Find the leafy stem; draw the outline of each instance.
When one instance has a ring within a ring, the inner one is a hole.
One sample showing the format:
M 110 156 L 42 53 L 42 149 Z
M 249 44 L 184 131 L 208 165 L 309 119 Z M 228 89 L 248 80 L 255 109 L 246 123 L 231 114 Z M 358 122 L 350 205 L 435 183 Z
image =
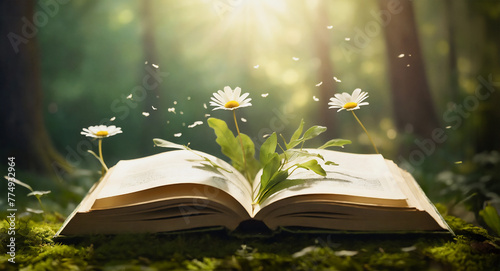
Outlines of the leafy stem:
M 262 171 L 260 186 L 258 191 L 254 197 L 254 204 L 260 204 L 270 196 L 283 189 L 306 182 L 305 180 L 291 179 L 287 178 L 300 168 L 312 171 L 321 176 L 326 176 L 326 172 L 318 161 L 323 161 L 328 165 L 338 165 L 330 161 L 324 161 L 322 156 L 318 154 L 310 153 L 303 149 L 305 141 L 316 137 L 326 131 L 326 127 L 320 126 L 314 126 L 308 129 L 302 135 L 304 123 L 302 119 L 301 123 L 288 142 L 281 133 L 280 135 L 284 143 L 284 149 L 277 141 L 277 136 L 275 132 L 265 141 L 260 150 L 260 160 Z M 349 140 L 339 139 L 332 139 L 321 146 L 320 149 L 336 146 L 337 147 L 343 147 L 343 145 L 351 143 Z M 276 152 L 277 147 L 281 148 L 282 154 L 281 155 Z M 301 149 L 294 149 L 297 145 Z

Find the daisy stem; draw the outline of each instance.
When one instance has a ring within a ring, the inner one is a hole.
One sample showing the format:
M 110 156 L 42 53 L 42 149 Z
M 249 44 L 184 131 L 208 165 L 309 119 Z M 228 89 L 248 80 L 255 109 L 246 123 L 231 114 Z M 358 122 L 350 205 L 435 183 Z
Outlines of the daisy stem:
M 244 164 L 244 170 L 247 176 L 248 181 L 252 181 L 248 179 L 247 165 L 246 160 L 246 156 L 244 148 L 242 139 L 237 122 L 236 114 L 236 110 L 233 110 L 233 115 L 235 124 L 239 139 L 242 151 Z
M 102 176 L 104 176 L 105 172 L 109 171 L 108 170 L 108 168 L 104 162 L 102 152 L 102 139 L 99 139 L 99 146 L 98 144 L 99 150 L 99 156 L 101 161 L 102 167 L 101 172 L 102 170 Z
M 364 131 L 367 135 L 376 153 L 379 154 L 379 152 L 371 137 L 366 129 L 362 123 L 359 119 L 354 112 L 355 111 L 351 111 L 354 116 L 363 129 Z

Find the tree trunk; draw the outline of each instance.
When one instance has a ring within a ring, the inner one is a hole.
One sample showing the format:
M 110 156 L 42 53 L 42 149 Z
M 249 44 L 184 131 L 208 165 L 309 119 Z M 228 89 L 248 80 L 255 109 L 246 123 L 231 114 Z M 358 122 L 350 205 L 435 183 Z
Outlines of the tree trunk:
M 445 17 L 447 26 L 448 40 L 449 48 L 448 65 L 450 72 L 450 100 L 454 102 L 458 101 L 460 91 L 459 87 L 458 78 L 457 55 L 457 51 L 455 39 L 455 24 L 454 7 L 453 0 L 445 0 Z
M 44 124 L 42 93 L 40 74 L 40 60 L 36 36 L 39 29 L 33 21 L 34 15 L 35 1 L 0 1 L 0 34 L 2 38 L 0 45 L 0 98 L 3 104 L 0 108 L 1 120 L 0 125 L 1 129 L 0 140 L 2 159 L 15 156 L 16 168 L 31 170 L 47 175 L 60 173 L 63 168 L 66 172 L 70 169 L 68 164 L 54 148 Z
M 319 124 L 328 127 L 325 137 L 330 138 L 334 137 L 336 129 L 335 130 L 336 121 L 334 111 L 328 109 L 328 102 L 330 97 L 332 97 L 335 92 L 336 88 L 333 78 L 334 74 L 334 69 L 330 54 L 330 49 L 331 45 L 329 41 L 330 37 L 328 34 L 326 26 L 329 26 L 328 15 L 328 4 L 324 1 L 318 3 L 317 7 L 317 15 L 314 24 L 313 40 L 315 47 L 315 55 L 321 62 L 321 66 L 319 67 L 318 80 L 323 83 L 319 87 L 319 103 L 321 103 L 319 107 Z
M 379 0 L 378 2 L 381 10 L 381 14 L 392 14 L 390 20 L 386 20 L 384 32 L 386 41 L 389 69 L 389 74 L 393 100 L 394 116 L 396 126 L 399 131 L 412 131 L 415 135 L 423 137 L 429 137 L 432 131 L 439 126 L 439 122 L 435 110 L 426 75 L 416 27 L 412 3 L 410 0 L 397 1 L 398 5 L 393 4 L 396 2 L 389 0 Z M 397 57 L 402 53 L 405 57 Z
M 149 71 L 157 69 L 167 70 L 164 63 L 159 63 L 159 58 L 157 52 L 155 34 L 156 25 L 154 17 L 154 11 L 153 2 L 150 0 L 140 2 L 141 8 L 142 38 L 143 52 L 147 67 L 144 72 L 145 78 L 151 76 Z M 147 89 L 147 95 L 143 103 L 143 111 L 149 114 L 144 121 L 145 125 L 143 126 L 142 137 L 147 144 L 144 145 L 144 151 L 147 152 L 151 150 L 152 143 L 152 138 L 161 136 L 161 129 L 163 126 L 157 124 L 162 123 L 161 115 L 154 109 L 158 109 L 160 102 L 160 93 L 159 82 L 149 82 L 155 86 Z M 140 79 L 142 84 L 144 79 Z

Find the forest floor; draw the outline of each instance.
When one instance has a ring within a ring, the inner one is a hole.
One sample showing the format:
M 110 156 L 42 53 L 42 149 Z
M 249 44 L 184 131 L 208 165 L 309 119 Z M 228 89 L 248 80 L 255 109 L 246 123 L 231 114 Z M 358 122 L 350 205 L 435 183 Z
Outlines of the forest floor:
M 15 263 L 11 263 L 12 255 L 7 254 L 11 240 L 8 231 L 8 222 L 4 219 L 0 233 L 0 270 L 7 270 L 500 270 L 500 239 L 488 234 L 485 229 L 468 224 L 456 217 L 446 216 L 445 218 L 456 235 L 440 234 L 302 234 L 281 233 L 270 237 L 246 237 L 230 235 L 225 231 L 173 234 L 97 235 L 82 238 L 65 240 L 54 239 L 55 234 L 64 221 L 64 217 L 56 214 L 28 215 L 17 219 L 15 242 Z

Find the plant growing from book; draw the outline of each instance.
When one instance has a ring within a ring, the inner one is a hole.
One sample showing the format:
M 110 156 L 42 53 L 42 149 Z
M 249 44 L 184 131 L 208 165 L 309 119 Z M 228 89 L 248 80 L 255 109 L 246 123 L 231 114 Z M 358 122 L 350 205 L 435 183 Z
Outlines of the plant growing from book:
M 308 129 L 302 134 L 304 126 L 304 122 L 302 119 L 299 127 L 293 134 L 288 142 L 286 140 L 283 135 L 279 134 L 283 141 L 283 146 L 278 143 L 278 139 L 275 132 L 261 145 L 259 157 L 262 168 L 262 173 L 260 185 L 257 192 L 254 191 L 255 198 L 254 202 L 259 204 L 273 194 L 283 189 L 300 184 L 305 180 L 288 180 L 287 178 L 296 170 L 300 168 L 312 171 L 321 176 L 326 176 L 326 173 L 322 166 L 318 163 L 318 159 L 324 161 L 326 165 L 338 165 L 332 161 L 327 161 L 319 154 L 310 153 L 303 149 L 304 143 L 308 140 L 315 138 L 328 129 L 322 126 L 313 126 Z M 352 142 L 344 139 L 332 139 L 321 146 L 317 149 L 324 149 L 330 147 L 341 147 Z M 278 147 L 283 152 L 279 153 L 276 151 Z M 301 148 L 296 149 L 297 145 Z
M 270 196 L 281 190 L 292 186 L 301 184 L 305 180 L 292 180 L 287 178 L 298 168 L 309 170 L 321 176 L 326 176 L 326 172 L 317 160 L 323 160 L 326 165 L 338 165 L 332 161 L 325 161 L 321 155 L 308 152 L 303 149 L 305 142 L 318 136 L 328 129 L 323 126 L 313 126 L 304 131 L 304 123 L 302 119 L 299 126 L 288 141 L 280 134 L 282 144 L 278 143 L 278 135 L 274 133 L 270 135 L 260 148 L 257 161 L 255 145 L 248 135 L 240 132 L 238 126 L 235 113 L 238 108 L 251 106 L 247 93 L 240 95 L 242 89 L 225 87 L 223 91 L 219 90 L 212 98 L 211 105 L 217 107 L 213 110 L 223 109 L 232 111 L 237 132 L 236 137 L 224 120 L 211 117 L 207 121 L 208 125 L 213 129 L 216 135 L 216 142 L 221 148 L 221 152 L 230 159 L 234 168 L 240 172 L 252 186 L 257 173 L 261 170 L 260 184 L 254 192 L 253 204 L 260 204 Z M 181 145 L 161 139 L 155 138 L 154 142 L 156 146 L 169 148 L 191 150 L 188 146 Z M 318 148 L 322 149 L 332 147 L 341 147 L 352 142 L 344 139 L 332 139 Z M 204 164 L 224 170 L 209 159 L 198 154 L 202 159 Z

